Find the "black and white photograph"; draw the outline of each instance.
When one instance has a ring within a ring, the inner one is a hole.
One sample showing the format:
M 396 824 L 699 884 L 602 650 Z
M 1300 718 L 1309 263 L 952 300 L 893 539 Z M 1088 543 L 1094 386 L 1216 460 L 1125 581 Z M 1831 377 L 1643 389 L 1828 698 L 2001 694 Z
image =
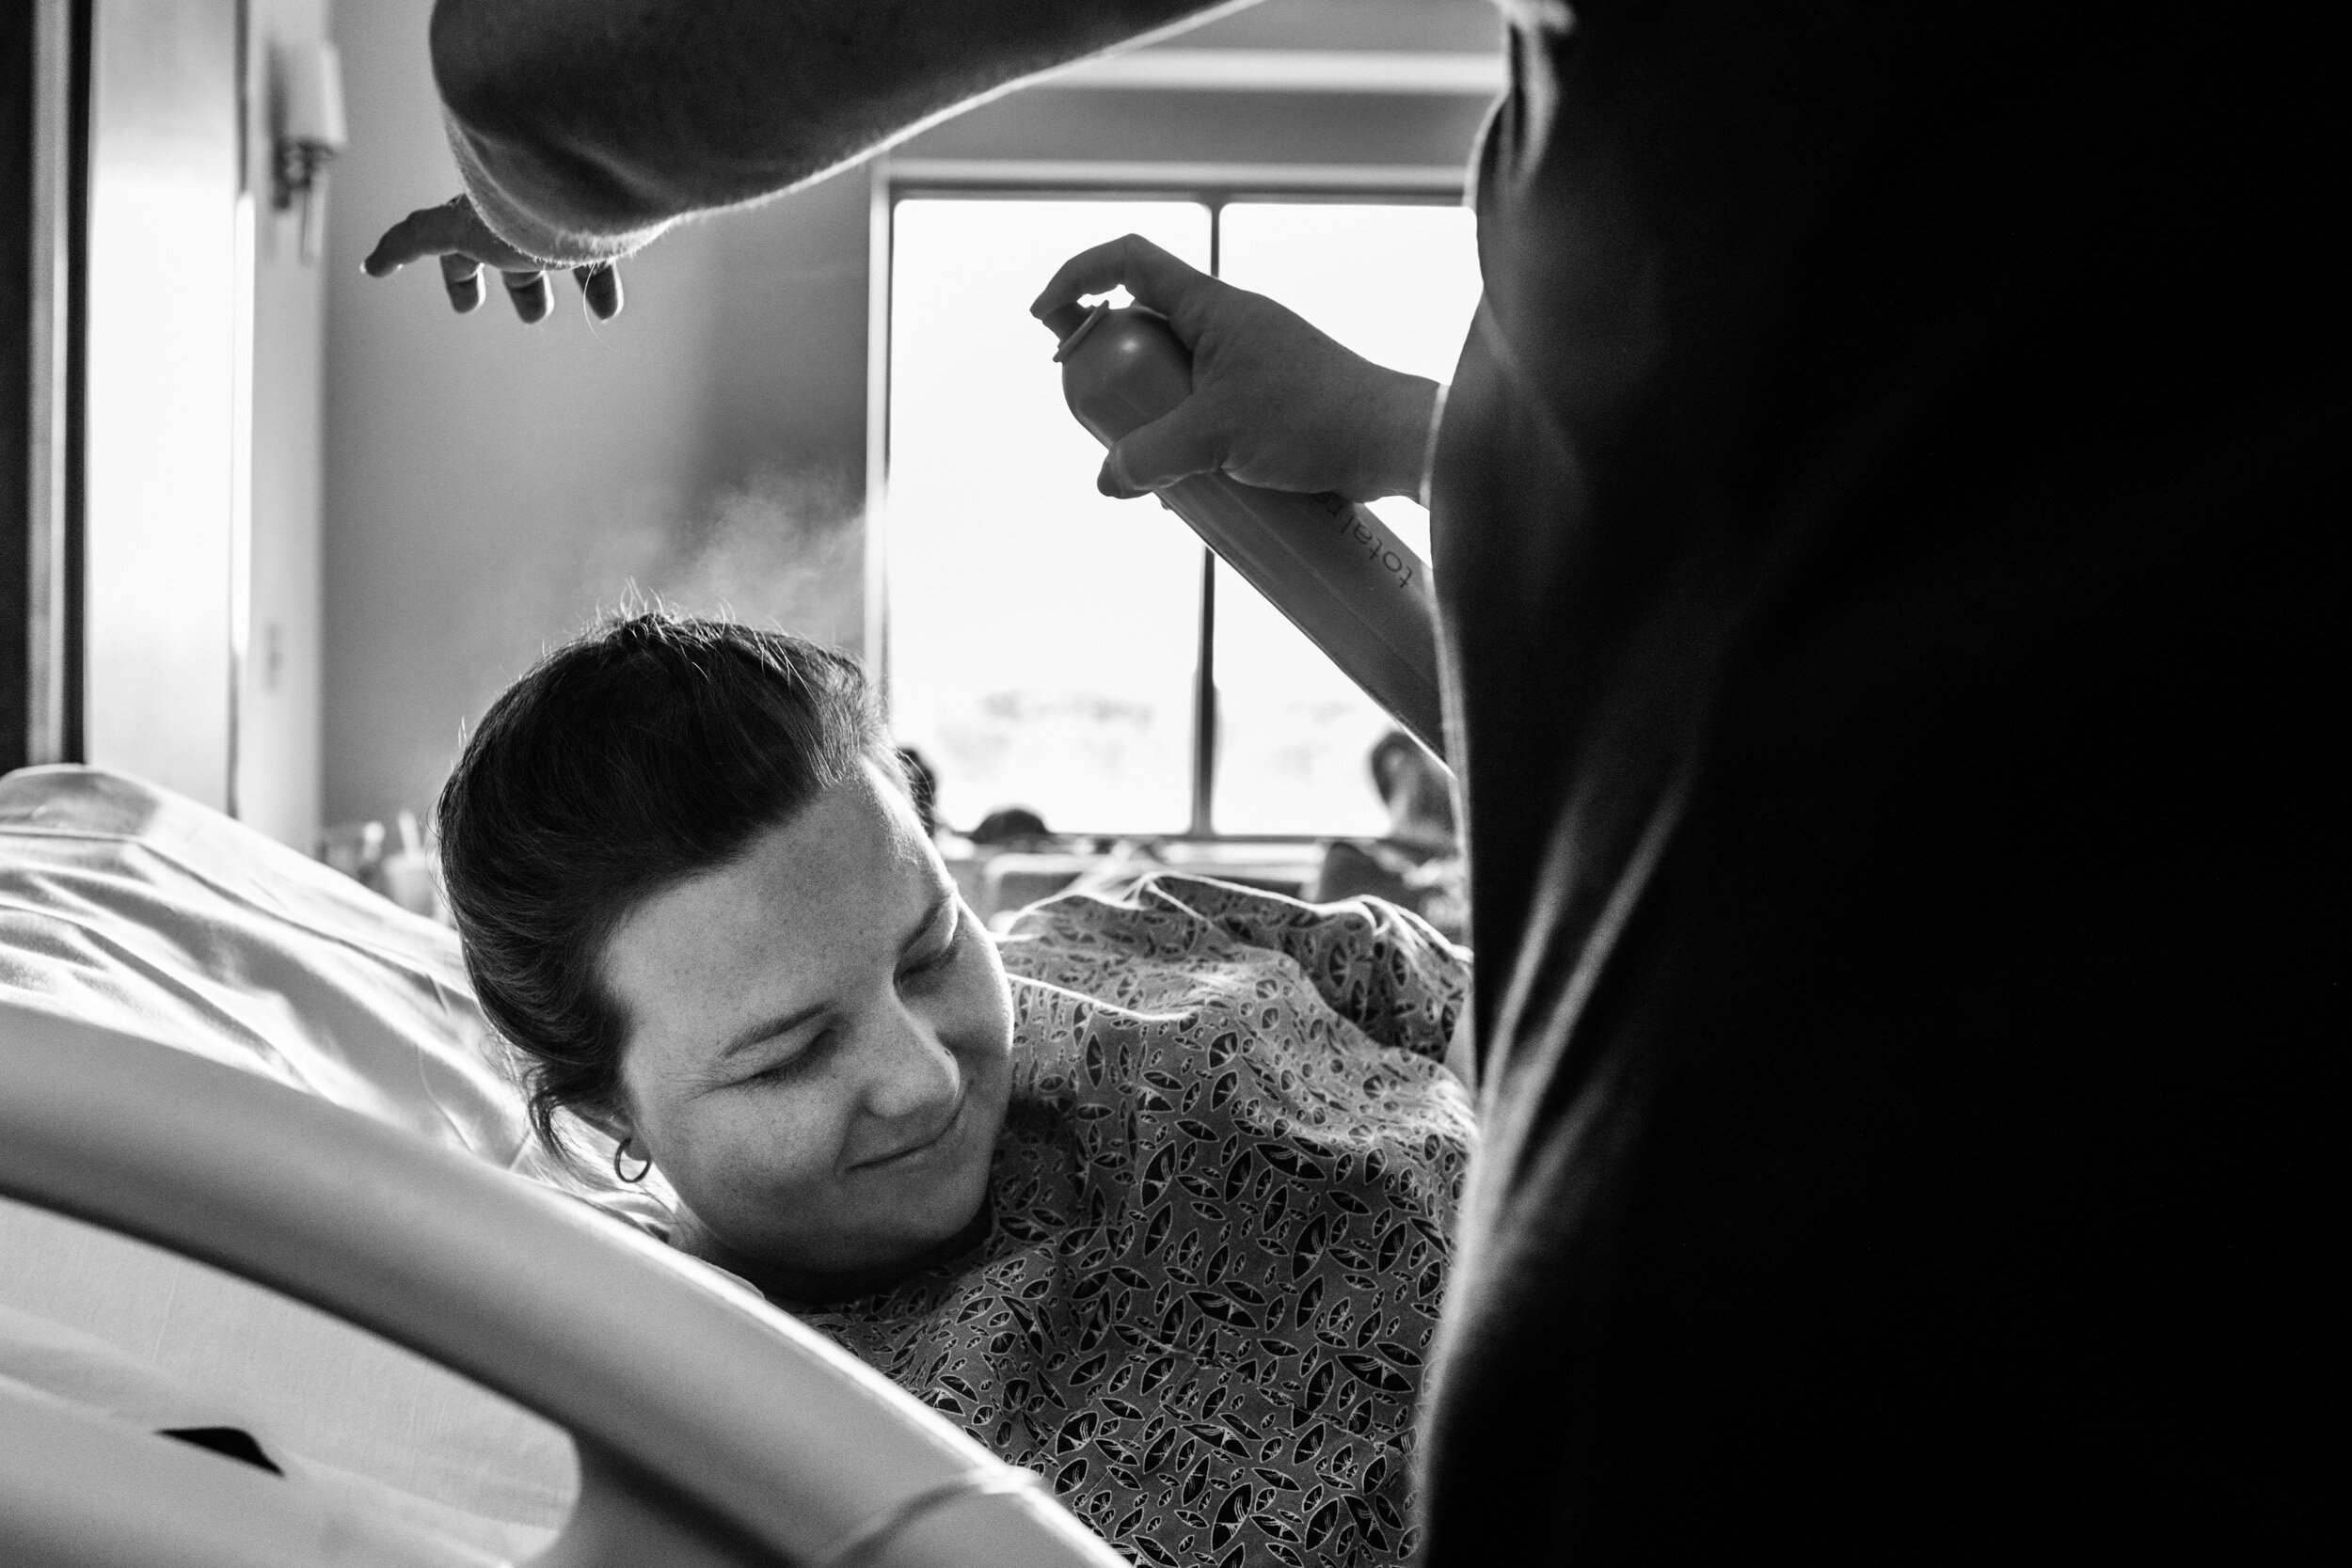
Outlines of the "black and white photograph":
M 1462 1568 L 1719 1561 L 2291 1561 L 2339 1533 L 2333 1079 L 2346 949 L 2341 531 L 2352 515 L 2352 336 L 2332 219 L 2351 190 L 2341 28 L 2323 9 L 1645 0 L 5 0 L 0 17 L 0 1563 L 52 1568 Z

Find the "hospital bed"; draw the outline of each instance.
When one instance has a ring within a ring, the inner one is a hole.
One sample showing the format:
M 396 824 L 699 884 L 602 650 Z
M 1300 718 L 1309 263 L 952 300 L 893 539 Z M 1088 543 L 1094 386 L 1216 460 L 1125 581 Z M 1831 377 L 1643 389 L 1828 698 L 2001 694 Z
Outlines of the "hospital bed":
M 1118 1564 L 1122 1560 L 1051 1500 L 1029 1472 L 1004 1465 L 883 1378 L 727 1278 L 675 1253 L 629 1223 L 644 1196 L 548 1160 L 528 1135 L 517 1092 L 499 1069 L 450 934 L 214 813 L 120 775 L 60 767 L 0 780 L 0 1560 L 26 1564 Z

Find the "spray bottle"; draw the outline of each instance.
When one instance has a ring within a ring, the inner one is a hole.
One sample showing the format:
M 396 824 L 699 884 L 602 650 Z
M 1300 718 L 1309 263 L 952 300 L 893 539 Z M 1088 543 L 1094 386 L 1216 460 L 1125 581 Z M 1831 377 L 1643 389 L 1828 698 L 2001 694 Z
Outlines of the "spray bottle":
M 1414 736 L 1442 759 L 1444 751 L 1433 608 L 1424 563 L 1369 509 L 1333 493 L 1309 495 L 1248 486 L 1219 470 L 1186 477 L 1158 492 L 1160 499 Z M 1046 315 L 1043 324 L 1058 337 L 1065 399 L 1079 421 L 1107 446 L 1176 407 L 1191 391 L 1190 356 L 1161 315 L 1145 308 L 1082 307 L 1073 303 Z

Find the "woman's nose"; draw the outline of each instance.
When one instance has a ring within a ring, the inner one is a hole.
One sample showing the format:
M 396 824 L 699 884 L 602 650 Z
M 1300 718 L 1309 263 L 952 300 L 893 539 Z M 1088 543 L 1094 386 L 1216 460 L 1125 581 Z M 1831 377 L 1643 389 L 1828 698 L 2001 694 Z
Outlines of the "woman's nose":
M 885 1122 L 944 1116 L 952 1108 L 961 1089 L 960 1066 L 934 1031 L 921 1017 L 901 1008 L 878 1028 L 874 1049 L 867 1053 L 868 1073 L 864 1103 L 867 1114 Z

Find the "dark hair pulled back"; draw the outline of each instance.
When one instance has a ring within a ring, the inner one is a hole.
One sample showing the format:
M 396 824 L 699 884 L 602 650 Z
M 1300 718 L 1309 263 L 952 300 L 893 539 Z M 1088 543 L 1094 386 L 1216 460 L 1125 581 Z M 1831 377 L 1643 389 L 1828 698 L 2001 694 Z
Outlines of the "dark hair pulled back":
M 495 702 L 469 740 L 437 805 L 444 879 L 470 975 L 486 1016 L 520 1056 L 532 1123 L 553 1151 L 567 1153 L 554 1118 L 559 1106 L 596 1113 L 615 1106 L 626 1022 L 598 978 L 604 943 L 632 909 L 665 887 L 732 862 L 757 834 L 787 820 L 869 757 L 888 771 L 897 766 L 858 665 L 849 657 L 787 633 L 658 612 L 611 621 L 544 659 Z

